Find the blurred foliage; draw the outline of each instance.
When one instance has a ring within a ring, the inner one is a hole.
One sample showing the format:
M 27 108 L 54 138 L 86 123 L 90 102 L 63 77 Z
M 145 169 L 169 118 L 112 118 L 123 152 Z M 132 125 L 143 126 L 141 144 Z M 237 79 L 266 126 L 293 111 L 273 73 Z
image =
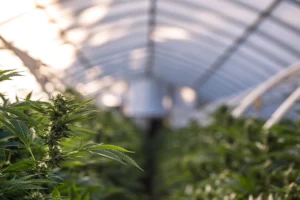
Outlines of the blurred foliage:
M 286 121 L 274 127 L 268 131 L 261 130 L 265 121 L 252 119 L 234 119 L 229 113 L 228 108 L 222 107 L 214 113 L 214 121 L 210 126 L 203 127 L 192 121 L 189 126 L 176 130 L 166 129 L 164 135 L 166 142 L 160 158 L 159 171 L 159 181 L 164 183 L 157 186 L 157 191 L 162 199 L 193 199 L 197 200 L 230 199 L 288 199 L 293 200 L 300 199 L 300 162 L 299 158 L 300 152 L 300 137 L 299 124 Z

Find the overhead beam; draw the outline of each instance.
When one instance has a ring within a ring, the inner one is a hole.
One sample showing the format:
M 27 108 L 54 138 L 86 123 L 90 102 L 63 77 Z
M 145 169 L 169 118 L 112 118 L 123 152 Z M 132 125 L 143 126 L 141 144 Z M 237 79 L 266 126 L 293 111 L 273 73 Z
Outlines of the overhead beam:
M 238 49 L 249 37 L 270 14 L 279 4 L 282 0 L 276 0 L 264 11 L 262 12 L 254 23 L 248 27 L 246 29 L 243 34 L 234 41 L 233 44 L 228 47 L 213 63 L 209 68 L 209 69 L 199 76 L 193 84 L 194 89 L 195 88 L 199 88 L 209 80 L 223 65 Z
M 270 128 L 277 123 L 284 117 L 287 112 L 291 110 L 291 109 L 300 97 L 300 87 L 299 87 L 284 101 L 272 115 L 270 119 L 265 123 L 263 127 L 264 129 L 268 129 Z
M 278 25 L 290 30 L 291 31 L 292 31 L 296 34 L 300 35 L 300 30 L 298 28 L 287 23 L 278 17 L 277 17 L 273 15 L 269 16 L 269 19 L 273 21 L 274 23 L 278 24 Z M 242 1 L 230 1 L 233 3 L 237 5 L 245 8 L 254 12 L 259 12 L 259 9 L 256 8 L 250 5 L 249 5 Z M 300 7 L 300 2 L 296 0 L 281 0 L 282 3 L 286 2 L 291 3 L 295 4 L 293 5 L 299 5 Z
M 284 70 L 278 73 L 272 77 L 270 78 L 265 82 L 261 84 L 246 96 L 236 108 L 232 111 L 232 115 L 235 117 L 239 117 L 248 109 L 250 105 L 252 105 L 255 101 L 257 99 L 273 88 L 287 79 L 291 77 L 298 76 L 299 76 L 300 72 L 300 63 L 296 63 L 295 65 L 292 65 L 288 67 Z

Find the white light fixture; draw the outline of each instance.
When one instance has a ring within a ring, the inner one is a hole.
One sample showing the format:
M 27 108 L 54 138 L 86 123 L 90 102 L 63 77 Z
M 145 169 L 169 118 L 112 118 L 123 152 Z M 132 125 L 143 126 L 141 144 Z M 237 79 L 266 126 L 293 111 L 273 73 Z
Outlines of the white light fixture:
M 160 118 L 165 117 L 166 111 L 163 105 L 164 90 L 164 86 L 158 81 L 154 79 L 145 77 L 145 78 L 140 79 L 132 81 L 130 85 L 128 95 L 126 99 L 126 104 L 124 108 L 124 112 L 128 115 L 133 117 L 150 118 Z

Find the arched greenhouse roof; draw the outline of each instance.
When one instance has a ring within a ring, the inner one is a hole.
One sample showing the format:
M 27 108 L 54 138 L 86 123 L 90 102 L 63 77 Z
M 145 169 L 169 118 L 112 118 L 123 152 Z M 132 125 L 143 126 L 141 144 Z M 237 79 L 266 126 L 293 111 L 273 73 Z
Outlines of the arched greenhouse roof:
M 236 103 L 250 91 L 276 74 L 296 63 L 300 60 L 300 0 L 233 0 L 229 1 L 205 0 L 46 0 L 10 0 L 0 2 L 0 66 L 7 66 L 11 68 L 25 67 L 23 71 L 28 71 L 30 80 L 25 80 L 15 88 L 26 90 L 36 81 L 41 85 L 33 90 L 49 93 L 69 85 L 85 95 L 96 97 L 107 91 L 122 93 L 125 84 L 132 80 L 145 76 L 151 75 L 173 88 L 189 87 L 194 89 L 198 97 L 197 106 L 208 106 L 219 102 L 226 103 L 236 99 Z M 298 79 L 292 79 L 280 85 L 261 97 L 263 106 L 262 117 L 269 117 L 274 111 L 290 93 L 298 87 L 299 83 Z

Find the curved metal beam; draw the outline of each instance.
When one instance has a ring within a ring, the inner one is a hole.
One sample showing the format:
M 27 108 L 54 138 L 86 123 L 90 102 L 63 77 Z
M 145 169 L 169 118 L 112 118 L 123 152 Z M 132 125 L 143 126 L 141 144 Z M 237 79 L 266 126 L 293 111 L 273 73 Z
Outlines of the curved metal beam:
M 256 99 L 282 82 L 288 78 L 299 75 L 300 73 L 300 62 L 290 66 L 289 67 L 270 78 L 265 82 L 261 84 L 242 100 L 239 106 L 238 106 L 232 111 L 232 115 L 235 117 L 240 117 L 248 108 L 251 104 L 253 104 Z
M 284 115 L 289 111 L 290 111 L 293 106 L 300 97 L 300 87 L 299 87 L 281 104 L 279 107 L 272 115 L 270 119 L 264 124 L 263 129 L 267 129 L 266 130 L 270 128 L 281 120 Z

